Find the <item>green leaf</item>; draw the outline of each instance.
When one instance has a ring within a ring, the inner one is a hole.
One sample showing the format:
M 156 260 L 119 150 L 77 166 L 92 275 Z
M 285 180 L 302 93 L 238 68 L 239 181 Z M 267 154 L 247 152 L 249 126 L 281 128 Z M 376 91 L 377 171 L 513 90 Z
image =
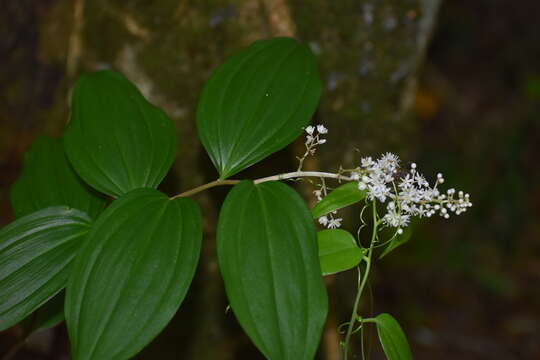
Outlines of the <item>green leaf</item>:
M 128 359 L 137 353 L 162 331 L 178 309 L 184 298 L 193 277 L 199 256 L 202 236 L 200 212 L 195 202 L 186 198 L 171 200 L 155 189 L 139 189 L 128 193 L 116 200 L 102 213 L 93 226 L 87 241 L 75 261 L 67 288 L 65 310 L 74 359 Z
M 22 320 L 66 286 L 70 265 L 74 257 L 90 227 L 90 218 L 81 211 L 64 207 L 49 207 L 19 219 L 0 230 L 0 331 L 4 330 Z
M 218 171 L 221 179 L 229 177 L 261 160 L 291 143 L 309 122 L 317 106 L 321 91 L 321 84 L 315 59 L 308 47 L 290 38 L 275 38 L 267 40 L 258 41 L 230 58 L 222 65 L 215 70 L 205 86 L 197 108 L 197 122 L 199 137 Z
M 404 244 L 410 240 L 412 233 L 412 227 L 410 224 L 408 227 L 404 229 L 402 234 L 397 236 L 393 238 L 379 257 L 379 259 L 380 259 L 387 255 L 392 251 L 398 247 Z
M 16 217 L 21 217 L 50 206 L 63 205 L 82 210 L 93 218 L 101 212 L 105 205 L 105 199 L 87 185 L 79 178 L 70 165 L 64 152 L 62 140 L 43 136 L 36 139 L 30 149 L 25 155 L 24 164 L 21 175 L 11 188 L 11 202 Z
M 317 234 L 319 249 L 319 257 L 323 276 L 324 275 L 330 275 L 353 268 L 358 265 L 362 258 L 363 254 L 363 250 L 359 248 L 352 234 L 342 229 L 329 229 L 320 231 Z
M 314 206 L 311 212 L 314 219 L 321 217 L 335 210 L 337 210 L 356 203 L 362 200 L 366 197 L 367 191 L 358 189 L 358 184 L 355 182 L 350 182 L 340 186 L 332 191 L 330 193 Z
M 412 360 L 412 353 L 404 333 L 398 322 L 389 314 L 383 313 L 373 319 L 376 325 L 379 338 L 385 354 L 388 360 Z
M 316 352 L 327 313 L 327 297 L 323 282 L 318 258 L 315 228 L 308 209 L 299 195 L 288 186 L 278 182 L 271 182 L 255 185 L 249 181 L 243 181 L 233 188 L 224 202 L 219 219 L 217 239 L 219 265 L 231 307 L 244 330 L 262 353 L 269 359 L 313 360 Z
M 69 159 L 76 171 L 85 181 L 96 189 L 106 194 L 117 197 L 131 190 L 144 187 L 155 188 L 167 173 L 175 157 L 176 147 L 175 129 L 165 113 L 148 102 L 132 83 L 120 74 L 112 71 L 101 71 L 81 76 L 75 84 L 72 101 L 72 116 L 65 133 L 65 149 Z

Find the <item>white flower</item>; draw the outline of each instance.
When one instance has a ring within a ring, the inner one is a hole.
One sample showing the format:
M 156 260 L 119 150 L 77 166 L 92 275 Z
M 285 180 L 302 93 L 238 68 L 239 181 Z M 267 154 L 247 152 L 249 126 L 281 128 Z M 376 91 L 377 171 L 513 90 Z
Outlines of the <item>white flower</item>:
M 378 161 L 377 163 L 381 169 L 382 171 L 386 172 L 390 172 L 390 173 L 397 169 L 399 162 L 399 158 L 395 155 L 394 154 L 388 152 L 388 153 L 384 154 Z
M 328 130 L 324 125 L 320 124 L 321 125 L 317 125 L 317 130 L 320 134 L 324 134 L 328 133 Z
M 381 202 L 385 202 L 387 197 L 390 195 L 390 188 L 389 188 L 383 184 L 379 183 L 375 183 L 372 185 L 368 185 L 368 189 L 369 193 L 368 197 L 371 201 L 375 198 L 376 198 Z
M 373 166 L 374 164 L 374 162 L 371 157 L 365 157 L 361 159 L 361 166 L 364 168 L 369 168 Z
M 306 127 L 305 130 L 307 134 L 312 135 L 313 135 L 313 133 L 315 129 L 315 127 L 314 127 L 310 125 L 311 126 Z
M 365 190 L 367 187 L 365 183 L 363 182 L 359 182 L 358 185 L 358 189 L 361 190 Z
M 327 217 L 325 216 L 323 216 L 318 218 L 318 222 L 322 225 L 325 226 L 327 225 L 329 221 Z
M 390 211 L 383 217 L 383 221 L 386 225 L 394 227 L 400 227 L 402 228 L 407 226 L 410 220 L 410 215 L 399 214 L 397 211 Z
M 342 218 L 332 218 L 334 219 L 330 219 L 330 221 L 328 223 L 327 227 L 331 229 L 335 228 L 339 228 L 341 226 Z
M 409 173 L 405 177 L 400 179 L 401 180 L 399 184 L 398 185 L 399 188 L 403 189 L 407 189 L 413 186 L 414 182 L 413 176 L 412 178 Z
M 414 179 L 419 187 L 428 187 L 429 185 L 429 184 L 422 174 L 418 173 L 415 173 Z

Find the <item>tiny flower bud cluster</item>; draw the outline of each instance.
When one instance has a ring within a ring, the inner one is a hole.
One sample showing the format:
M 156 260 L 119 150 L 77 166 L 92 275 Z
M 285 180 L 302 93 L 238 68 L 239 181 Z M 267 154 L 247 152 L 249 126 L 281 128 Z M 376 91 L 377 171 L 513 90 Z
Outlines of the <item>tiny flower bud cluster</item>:
M 315 154 L 316 150 L 316 146 L 326 143 L 326 139 L 320 137 L 328 133 L 328 129 L 324 125 L 320 124 L 315 126 L 310 125 L 305 128 L 306 135 L 306 139 L 305 144 L 306 150 L 302 157 L 297 157 L 299 163 L 298 170 L 301 170 L 304 160 L 309 156 Z
M 326 143 L 326 139 L 320 137 L 328 133 L 328 129 L 324 125 L 320 124 L 319 125 L 313 126 L 311 125 L 305 128 L 306 134 L 307 132 L 305 145 L 309 148 L 312 148 L 312 152 L 309 153 L 312 155 L 315 153 L 315 146 Z
M 358 189 L 368 191 L 368 199 L 372 200 L 376 199 L 382 203 L 386 203 L 386 213 L 382 219 L 385 225 L 398 228 L 397 233 L 401 234 L 404 228 L 409 224 L 412 217 L 430 217 L 436 214 L 448 219 L 451 213 L 458 215 L 464 212 L 472 205 L 469 194 L 465 194 L 461 191 L 457 192 L 457 199 L 455 188 L 448 189 L 444 195 L 436 187 L 444 182 L 444 176 L 439 173 L 435 182 L 432 187 L 422 174 L 417 171 L 417 165 L 412 163 L 409 170 L 404 176 L 398 177 L 399 167 L 399 159 L 395 154 L 387 153 L 376 160 L 366 157 L 361 159 L 361 166 L 351 172 L 351 179 L 358 181 Z

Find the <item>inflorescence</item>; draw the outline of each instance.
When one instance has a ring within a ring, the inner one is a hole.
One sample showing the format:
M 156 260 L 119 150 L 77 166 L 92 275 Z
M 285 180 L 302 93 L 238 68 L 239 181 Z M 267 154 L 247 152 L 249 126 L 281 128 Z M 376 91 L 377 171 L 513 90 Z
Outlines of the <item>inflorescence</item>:
M 430 185 L 426 179 L 417 169 L 417 165 L 412 163 L 409 170 L 404 174 L 399 165 L 400 161 L 396 155 L 387 152 L 375 161 L 370 157 L 362 157 L 360 166 L 356 169 L 345 171 L 350 173 L 350 177 L 353 181 L 357 181 L 359 189 L 367 191 L 367 199 L 376 200 L 386 205 L 386 214 L 381 218 L 384 225 L 397 228 L 397 233 L 401 234 L 404 228 L 409 224 L 412 217 L 430 217 L 437 214 L 444 218 L 448 219 L 451 213 L 458 215 L 464 212 L 471 206 L 470 195 L 452 188 L 443 193 L 438 189 L 438 185 L 444 183 L 444 176 L 439 173 L 434 184 Z M 324 217 L 318 220 L 322 225 L 336 227 L 328 218 Z
M 434 184 L 430 185 L 426 179 L 417 169 L 417 165 L 413 162 L 407 172 L 400 168 L 400 159 L 392 153 L 387 153 L 375 160 L 371 157 L 365 157 L 361 159 L 359 167 L 349 170 L 341 170 L 339 174 L 349 174 L 348 178 L 358 183 L 358 189 L 366 191 L 368 200 L 376 200 L 386 205 L 386 213 L 382 218 L 383 225 L 396 228 L 398 234 L 403 233 L 403 228 L 409 225 L 411 218 L 416 217 L 430 217 L 437 214 L 446 219 L 450 217 L 451 212 L 458 216 L 472 206 L 469 194 L 450 188 L 443 194 L 437 187 L 445 181 L 442 174 L 438 173 Z M 314 155 L 316 146 L 327 142 L 320 136 L 328 133 L 328 129 L 322 125 L 306 127 L 305 153 L 300 159 L 300 164 L 298 170 L 300 170 L 303 162 L 307 156 Z M 342 219 L 335 216 L 338 212 L 334 211 L 318 219 L 320 224 L 329 228 L 337 228 L 341 226 Z M 327 191 L 324 181 L 320 189 L 314 191 L 317 200 L 321 202 Z

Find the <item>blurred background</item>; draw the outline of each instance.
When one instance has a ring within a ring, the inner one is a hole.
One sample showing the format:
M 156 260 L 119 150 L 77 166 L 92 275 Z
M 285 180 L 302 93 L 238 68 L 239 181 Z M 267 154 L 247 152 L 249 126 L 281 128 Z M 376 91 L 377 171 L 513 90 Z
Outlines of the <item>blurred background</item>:
M 540 1 L 467 0 L 160 0 L 3 0 L 0 18 L 0 220 L 2 226 L 13 220 L 8 190 L 20 173 L 24 153 L 38 135 L 60 136 L 69 114 L 68 97 L 70 88 L 79 73 L 109 67 L 126 74 L 152 102 L 164 109 L 176 124 L 179 140 L 177 163 L 160 188 L 169 195 L 215 179 L 217 175 L 196 136 L 194 110 L 203 85 L 213 69 L 234 52 L 256 39 L 274 36 L 293 36 L 310 45 L 317 57 L 325 87 L 314 123 L 323 123 L 329 128 L 328 141 L 305 167 L 335 171 L 341 166 L 354 166 L 362 156 L 391 151 L 399 155 L 405 164 L 415 161 L 429 180 L 442 171 L 447 185 L 470 193 L 475 207 L 459 217 L 418 222 L 408 243 L 377 263 L 369 293 L 364 299 L 363 314 L 390 312 L 400 321 L 408 336 L 416 359 L 540 359 L 540 186 L 540 172 L 538 164 L 540 133 Z M 215 257 L 214 232 L 218 211 L 227 189 L 218 189 L 196 196 L 205 216 L 205 243 L 197 275 L 183 306 L 165 331 L 137 359 L 263 359 L 243 334 L 231 312 L 225 314 L 226 300 Z M 16 326 L 0 334 L 0 357 L 8 355 L 13 359 L 70 359 L 64 324 L 32 335 L 13 352 L 25 337 L 24 326 Z M 347 320 L 354 296 L 355 276 L 353 272 L 326 278 L 331 302 L 330 314 L 318 358 L 337 360 L 338 338 L 336 327 Z M 245 179 L 293 169 L 304 143 L 300 140 L 236 177 Z M 345 229 L 356 230 L 358 208 L 345 215 Z M 375 338 L 371 336 L 372 359 L 384 359 Z M 313 202 L 310 186 L 298 187 L 308 201 Z

